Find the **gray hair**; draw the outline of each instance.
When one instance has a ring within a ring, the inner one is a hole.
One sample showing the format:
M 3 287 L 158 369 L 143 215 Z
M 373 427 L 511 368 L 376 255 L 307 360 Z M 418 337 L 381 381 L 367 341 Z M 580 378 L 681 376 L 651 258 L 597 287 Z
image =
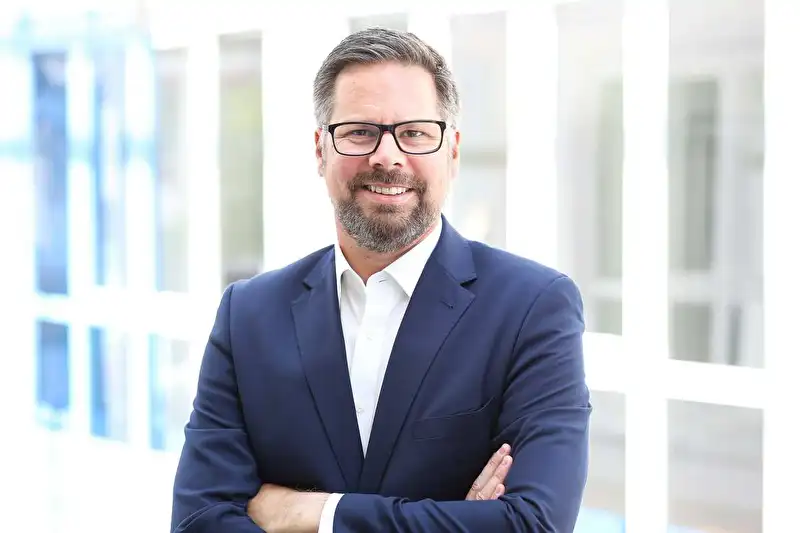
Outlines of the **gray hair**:
M 317 124 L 321 126 L 329 122 L 333 112 L 335 85 L 338 75 L 347 67 L 353 65 L 365 65 L 392 62 L 422 67 L 433 76 L 443 120 L 454 126 L 460 113 L 460 100 L 453 75 L 443 56 L 413 33 L 378 27 L 373 27 L 350 34 L 333 49 L 322 64 L 314 80 L 314 107 Z

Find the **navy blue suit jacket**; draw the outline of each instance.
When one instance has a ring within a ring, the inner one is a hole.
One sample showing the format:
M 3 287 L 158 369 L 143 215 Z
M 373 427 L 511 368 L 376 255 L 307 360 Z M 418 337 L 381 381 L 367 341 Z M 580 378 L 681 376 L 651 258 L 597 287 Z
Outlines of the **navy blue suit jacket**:
M 262 533 L 246 514 L 246 504 L 265 482 L 301 489 L 344 493 L 335 513 L 334 533 L 381 532 L 567 533 L 573 530 L 587 477 L 589 394 L 585 384 L 582 349 L 583 319 L 580 292 L 569 278 L 534 262 L 464 239 L 445 220 L 441 238 L 422 274 L 396 338 L 384 380 L 366 456 L 362 452 L 341 329 L 332 247 L 325 248 L 287 267 L 230 285 L 223 295 L 202 362 L 197 393 L 175 479 L 172 530 L 181 533 Z M 471 485 L 493 452 L 505 441 L 511 445 L 514 462 L 506 482 L 507 494 L 495 501 L 463 501 Z

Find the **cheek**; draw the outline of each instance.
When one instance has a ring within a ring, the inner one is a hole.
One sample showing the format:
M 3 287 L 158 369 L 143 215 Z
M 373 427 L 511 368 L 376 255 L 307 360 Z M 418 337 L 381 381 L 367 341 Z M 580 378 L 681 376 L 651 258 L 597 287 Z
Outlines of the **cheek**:
M 430 191 L 436 194 L 446 188 L 451 174 L 450 164 L 448 160 L 444 160 L 436 159 L 437 160 L 421 161 L 416 164 L 412 170 L 416 175 L 425 177 Z
M 357 160 L 353 159 L 332 158 L 327 161 L 325 170 L 328 180 L 332 183 L 334 187 L 345 188 L 347 184 L 358 171 L 359 168 Z

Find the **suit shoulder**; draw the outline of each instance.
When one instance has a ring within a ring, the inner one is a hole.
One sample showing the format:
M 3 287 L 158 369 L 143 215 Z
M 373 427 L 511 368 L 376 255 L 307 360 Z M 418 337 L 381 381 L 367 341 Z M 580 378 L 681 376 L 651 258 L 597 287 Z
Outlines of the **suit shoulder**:
M 528 258 L 476 241 L 470 241 L 477 272 L 480 277 L 488 276 L 494 279 L 501 279 L 520 288 L 526 287 L 531 290 L 533 297 L 557 281 L 572 286 L 577 290 L 577 284 L 566 274 L 554 268 Z

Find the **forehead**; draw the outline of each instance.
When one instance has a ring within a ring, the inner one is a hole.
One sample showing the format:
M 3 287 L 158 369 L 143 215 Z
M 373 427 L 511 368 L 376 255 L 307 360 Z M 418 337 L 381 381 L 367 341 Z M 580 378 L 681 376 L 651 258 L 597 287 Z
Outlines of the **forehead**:
M 437 96 L 433 76 L 422 67 L 395 63 L 380 63 L 368 65 L 352 65 L 343 70 L 337 78 L 334 95 L 333 122 L 345 120 L 365 120 L 385 122 L 391 122 L 414 119 L 440 119 L 437 103 Z

